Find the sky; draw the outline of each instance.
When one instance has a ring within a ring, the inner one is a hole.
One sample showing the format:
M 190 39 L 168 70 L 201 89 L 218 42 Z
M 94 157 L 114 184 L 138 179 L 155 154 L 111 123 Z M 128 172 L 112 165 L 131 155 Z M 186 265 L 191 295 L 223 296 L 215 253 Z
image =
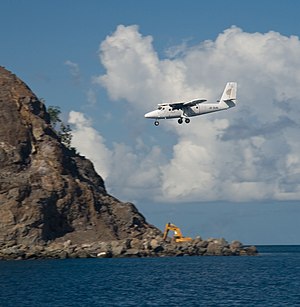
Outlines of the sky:
M 125 202 L 133 202 L 148 221 L 163 230 L 165 223 L 171 222 L 180 227 L 184 235 L 223 238 L 229 241 L 239 240 L 245 244 L 300 244 L 300 150 L 299 135 L 300 101 L 300 22 L 299 18 L 300 2 L 295 0 L 275 1 L 262 0 L 243 1 L 233 0 L 187 1 L 169 0 L 160 1 L 116 0 L 105 1 L 54 0 L 50 1 L 30 0 L 2 0 L 0 4 L 0 64 L 20 77 L 46 105 L 60 106 L 63 120 L 71 125 L 73 132 L 73 144 L 79 153 L 92 160 L 97 171 L 104 179 L 108 193 Z M 156 108 L 158 103 L 180 101 L 199 98 L 218 101 L 227 81 L 238 82 L 238 107 L 226 111 L 192 118 L 190 124 L 178 125 L 176 120 L 161 121 L 158 127 L 154 126 L 153 120 L 145 119 L 143 114 Z

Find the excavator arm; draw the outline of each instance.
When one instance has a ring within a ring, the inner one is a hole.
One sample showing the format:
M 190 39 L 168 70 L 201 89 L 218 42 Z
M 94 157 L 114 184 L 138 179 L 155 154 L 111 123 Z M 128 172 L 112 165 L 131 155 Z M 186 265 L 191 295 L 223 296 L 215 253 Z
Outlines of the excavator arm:
M 168 235 L 169 231 L 169 224 L 171 223 L 167 223 L 164 231 L 163 240 L 165 241 Z
M 173 231 L 174 233 L 173 238 L 175 241 L 176 242 L 188 242 L 192 240 L 192 238 L 188 237 L 184 237 L 181 232 L 180 228 L 171 223 L 167 223 L 165 227 L 163 238 L 163 240 L 167 240 L 166 239 L 168 235 L 169 231 Z

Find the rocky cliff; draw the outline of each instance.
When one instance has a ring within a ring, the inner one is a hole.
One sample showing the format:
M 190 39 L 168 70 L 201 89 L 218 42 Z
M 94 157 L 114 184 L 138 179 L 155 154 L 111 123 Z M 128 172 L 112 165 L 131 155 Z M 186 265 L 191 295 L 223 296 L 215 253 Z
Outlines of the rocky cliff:
M 0 244 L 4 242 L 27 245 L 39 244 L 55 240 L 65 241 L 70 239 L 74 243 L 85 243 L 99 241 L 108 241 L 159 234 L 159 230 L 148 224 L 133 204 L 121 202 L 107 194 L 103 180 L 95 171 L 91 162 L 63 145 L 50 125 L 50 120 L 44 104 L 34 95 L 27 85 L 14 75 L 0 66 Z

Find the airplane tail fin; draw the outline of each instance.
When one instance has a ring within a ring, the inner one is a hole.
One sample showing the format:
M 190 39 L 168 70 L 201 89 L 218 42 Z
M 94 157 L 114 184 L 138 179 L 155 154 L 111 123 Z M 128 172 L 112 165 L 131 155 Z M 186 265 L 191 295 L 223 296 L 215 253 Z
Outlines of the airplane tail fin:
M 237 85 L 237 83 L 235 82 L 228 82 L 224 90 L 220 100 L 220 104 L 228 108 L 234 107 L 236 104 Z

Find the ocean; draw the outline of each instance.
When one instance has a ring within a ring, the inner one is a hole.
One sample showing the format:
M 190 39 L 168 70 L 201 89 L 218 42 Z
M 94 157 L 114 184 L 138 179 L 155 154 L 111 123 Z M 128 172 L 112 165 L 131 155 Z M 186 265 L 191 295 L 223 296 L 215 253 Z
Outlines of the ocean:
M 89 259 L 45 260 L 10 261 L 0 261 L 0 306 L 32 306 L 140 306 L 300 306 L 300 246 L 258 246 L 259 256 L 216 256 L 165 258 Z

